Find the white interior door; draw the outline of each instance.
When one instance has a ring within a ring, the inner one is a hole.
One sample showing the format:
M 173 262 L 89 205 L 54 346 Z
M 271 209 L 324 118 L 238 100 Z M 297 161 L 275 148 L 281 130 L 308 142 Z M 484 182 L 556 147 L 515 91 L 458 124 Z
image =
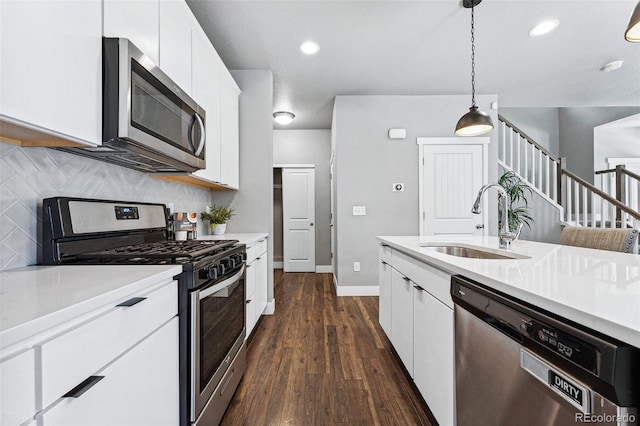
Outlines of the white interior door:
M 283 219 L 283 242 L 284 272 L 315 272 L 315 170 L 311 168 L 282 168 Z
M 487 214 L 472 214 L 471 210 L 479 189 L 487 182 L 487 147 L 485 142 L 489 138 L 474 138 L 463 143 L 457 138 L 446 138 L 448 143 L 438 142 L 437 138 L 431 143 L 424 143 L 426 138 L 419 138 L 418 143 L 423 139 L 421 161 L 421 235 L 450 235 L 454 234 L 471 235 L 484 235 Z M 486 212 L 486 200 L 482 212 Z

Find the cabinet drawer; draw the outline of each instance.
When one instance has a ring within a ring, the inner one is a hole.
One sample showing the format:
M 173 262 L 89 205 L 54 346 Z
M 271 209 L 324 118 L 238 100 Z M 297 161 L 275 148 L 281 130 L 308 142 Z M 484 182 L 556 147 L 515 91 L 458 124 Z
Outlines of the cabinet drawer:
M 103 377 L 78 397 L 63 398 L 42 416 L 42 426 L 76 426 L 99 425 L 103 426 L 134 425 L 174 426 L 179 424 L 178 318 L 174 318 L 96 375 Z
M 247 247 L 247 264 L 251 262 L 261 255 L 266 252 L 267 248 L 267 242 L 266 238 L 253 244 Z
M 7 359 L 0 363 L 0 424 L 9 426 L 21 424 L 34 415 L 36 411 L 35 396 L 35 370 L 34 351 L 31 349 L 18 355 Z
M 393 267 L 403 274 L 411 279 L 415 283 L 431 294 L 447 306 L 453 309 L 453 303 L 450 294 L 450 275 L 443 271 L 411 257 L 397 251 L 393 251 L 392 262 Z
M 131 295 L 132 298 L 137 296 L 146 297 L 142 301 L 129 307 L 116 307 L 112 310 L 36 347 L 40 351 L 41 359 L 42 389 L 42 408 L 46 407 L 110 362 L 177 314 L 177 283 L 174 281 L 152 292 Z
M 392 264 L 392 249 L 390 246 L 384 245 L 380 245 L 379 250 L 379 259 L 384 262 L 388 264 Z

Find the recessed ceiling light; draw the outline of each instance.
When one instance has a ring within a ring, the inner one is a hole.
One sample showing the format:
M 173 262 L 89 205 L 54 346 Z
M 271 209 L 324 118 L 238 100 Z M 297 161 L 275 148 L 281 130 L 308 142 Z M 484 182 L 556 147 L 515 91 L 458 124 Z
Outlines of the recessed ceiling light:
M 623 61 L 621 60 L 617 60 L 604 64 L 600 69 L 600 70 L 606 72 L 610 72 L 618 69 L 622 67 Z
M 306 41 L 300 45 L 300 50 L 304 53 L 308 55 L 312 55 L 317 53 L 319 50 L 319 45 L 316 43 L 312 41 Z
M 546 20 L 541 22 L 536 25 L 529 31 L 529 35 L 533 37 L 538 36 L 549 33 L 554 30 L 559 26 L 559 21 L 554 19 L 552 20 Z
M 272 114 L 274 118 L 277 123 L 283 125 L 287 125 L 291 123 L 295 117 L 294 113 L 283 111 L 279 111 Z

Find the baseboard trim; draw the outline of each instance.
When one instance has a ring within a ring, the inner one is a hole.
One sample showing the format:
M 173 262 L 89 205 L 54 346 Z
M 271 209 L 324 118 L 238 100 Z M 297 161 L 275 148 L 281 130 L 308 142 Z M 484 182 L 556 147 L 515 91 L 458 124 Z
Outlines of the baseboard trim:
M 333 268 L 332 265 L 316 265 L 316 273 L 331 273 L 333 272 Z
M 272 301 L 268 302 L 266 307 L 263 313 L 263 315 L 273 315 L 275 312 L 275 297 Z
M 274 261 L 273 264 L 274 269 L 283 269 L 284 263 L 283 261 Z
M 337 296 L 379 296 L 379 286 L 338 286 L 337 281 L 333 280 L 336 287 L 336 292 Z

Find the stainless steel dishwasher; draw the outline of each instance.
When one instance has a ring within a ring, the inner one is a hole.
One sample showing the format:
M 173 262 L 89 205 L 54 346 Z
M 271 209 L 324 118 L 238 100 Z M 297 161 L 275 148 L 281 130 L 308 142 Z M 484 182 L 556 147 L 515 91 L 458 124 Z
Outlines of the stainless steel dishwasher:
M 479 425 L 574 425 L 578 424 L 617 425 L 638 425 L 638 407 L 640 403 L 640 350 L 597 333 L 519 301 L 460 276 L 453 276 L 451 291 L 455 306 L 456 390 L 456 410 L 458 426 Z

